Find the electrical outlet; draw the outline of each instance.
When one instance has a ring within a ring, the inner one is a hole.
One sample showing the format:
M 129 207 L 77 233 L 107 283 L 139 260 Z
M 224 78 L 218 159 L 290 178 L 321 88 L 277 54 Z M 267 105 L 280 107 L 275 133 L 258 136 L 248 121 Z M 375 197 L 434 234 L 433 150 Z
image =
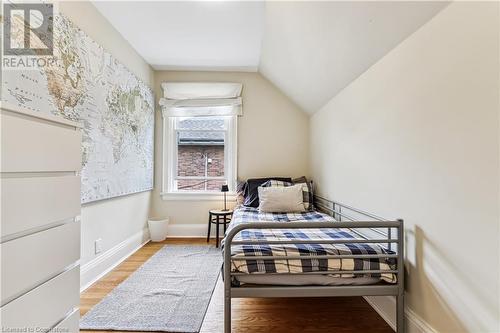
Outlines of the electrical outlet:
M 98 254 L 102 252 L 102 239 L 100 238 L 96 240 L 95 241 L 95 254 Z

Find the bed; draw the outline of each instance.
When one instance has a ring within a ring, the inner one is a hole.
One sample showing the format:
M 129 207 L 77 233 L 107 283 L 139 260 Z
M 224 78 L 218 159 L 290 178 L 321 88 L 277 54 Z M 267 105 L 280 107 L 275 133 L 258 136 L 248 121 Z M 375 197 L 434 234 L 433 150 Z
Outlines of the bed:
M 225 296 L 224 323 L 224 333 L 231 333 L 231 299 L 245 297 L 321 297 L 344 296 L 374 296 L 389 295 L 396 296 L 397 304 L 397 333 L 404 332 L 404 297 L 403 220 L 388 220 L 360 210 L 316 195 L 314 199 L 315 210 L 299 213 L 260 213 L 257 208 L 240 206 L 236 209 L 222 244 L 224 259 L 224 290 Z

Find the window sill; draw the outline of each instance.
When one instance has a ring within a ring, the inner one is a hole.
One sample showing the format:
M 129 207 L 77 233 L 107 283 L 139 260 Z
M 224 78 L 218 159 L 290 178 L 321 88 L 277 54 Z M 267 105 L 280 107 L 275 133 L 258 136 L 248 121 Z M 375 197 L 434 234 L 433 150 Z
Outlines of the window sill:
M 162 192 L 161 195 L 162 200 L 169 201 L 218 201 L 220 202 L 224 200 L 223 192 L 217 192 L 211 193 L 203 192 L 205 193 L 188 192 L 184 193 L 172 192 Z M 229 202 L 236 201 L 236 193 L 232 192 L 227 192 L 227 201 Z

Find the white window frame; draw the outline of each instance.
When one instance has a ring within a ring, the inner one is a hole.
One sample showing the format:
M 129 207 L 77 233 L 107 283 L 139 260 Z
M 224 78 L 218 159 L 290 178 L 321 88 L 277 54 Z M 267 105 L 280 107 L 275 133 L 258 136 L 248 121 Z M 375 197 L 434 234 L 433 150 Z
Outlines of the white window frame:
M 180 178 L 177 175 L 177 131 L 176 127 L 177 117 L 168 116 L 164 114 L 163 119 L 162 158 L 162 188 L 161 195 L 163 200 L 212 200 L 220 201 L 222 193 L 218 191 L 182 191 L 174 190 L 175 186 L 175 180 Z M 224 158 L 224 177 L 207 177 L 215 179 L 227 179 L 227 183 L 229 187 L 228 199 L 232 200 L 236 197 L 237 175 L 237 115 L 225 116 L 225 127 Z

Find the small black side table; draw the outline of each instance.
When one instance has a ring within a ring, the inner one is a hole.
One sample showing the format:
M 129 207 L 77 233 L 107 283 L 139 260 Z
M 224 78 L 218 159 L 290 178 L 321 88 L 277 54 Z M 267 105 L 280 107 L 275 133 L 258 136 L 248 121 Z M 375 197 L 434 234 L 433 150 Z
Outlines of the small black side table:
M 211 226 L 212 222 L 216 224 L 216 247 L 219 247 L 219 226 L 220 224 L 224 224 L 224 233 L 226 232 L 227 226 L 231 221 L 232 213 L 233 215 L 233 210 L 210 210 L 209 212 L 208 229 L 207 238 L 207 242 L 209 242 L 210 236 Z

